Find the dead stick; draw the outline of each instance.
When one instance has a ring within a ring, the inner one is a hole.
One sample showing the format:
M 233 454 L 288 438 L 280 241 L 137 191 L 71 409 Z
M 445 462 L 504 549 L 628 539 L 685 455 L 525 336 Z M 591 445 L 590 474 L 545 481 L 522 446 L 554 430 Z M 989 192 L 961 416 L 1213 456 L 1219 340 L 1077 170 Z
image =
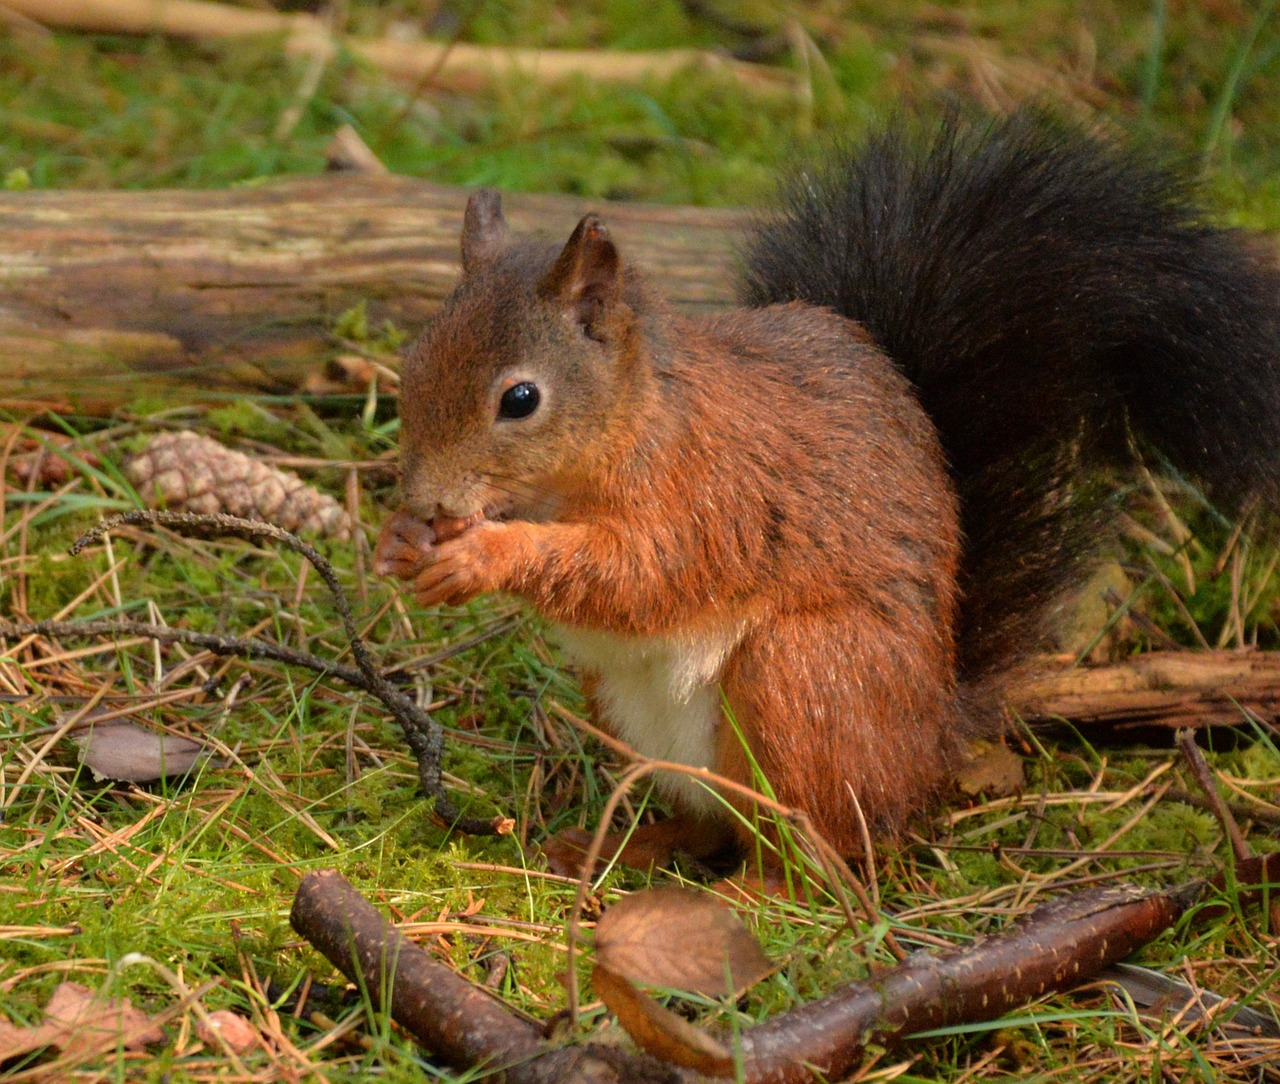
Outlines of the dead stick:
M 869 1043 L 893 1047 L 911 1033 L 948 1025 L 993 1019 L 1040 996 L 1078 986 L 1107 965 L 1123 959 L 1170 926 L 1203 894 L 1203 882 L 1170 892 L 1149 893 L 1131 888 L 1111 888 L 1084 892 L 1045 904 L 1007 931 L 970 946 L 909 961 L 866 982 L 853 984 L 747 1031 L 741 1039 L 747 1063 L 744 1079 L 751 1084 L 796 1084 L 813 1080 L 815 1068 L 824 1078 L 839 1079 L 859 1063 Z
M 843 1076 L 860 1061 L 869 1043 L 893 1049 L 914 1033 L 952 1024 L 987 1021 L 1047 993 L 1072 989 L 1155 938 L 1226 881 L 1221 873 L 1212 879 L 1153 893 L 1126 886 L 1080 892 L 1042 905 L 1007 931 L 965 947 L 929 956 L 920 955 L 861 984 L 857 982 L 746 1031 L 742 1038 L 746 1084 L 807 1084 L 818 1070 L 825 1079 Z M 1280 882 L 1279 852 L 1235 864 L 1235 884 L 1253 888 L 1236 893 L 1240 905 L 1252 905 L 1263 895 L 1259 886 Z M 1197 925 L 1223 917 L 1230 905 L 1218 901 L 1198 908 L 1192 921 Z
M 315 567 L 331 593 L 357 666 L 353 669 L 282 645 L 254 639 L 216 636 L 187 630 L 174 630 L 119 620 L 111 622 L 39 622 L 19 624 L 0 623 L 0 639 L 36 635 L 99 636 L 142 635 L 160 642 L 181 642 L 198 645 L 216 654 L 268 658 L 308 668 L 324 675 L 332 674 L 377 697 L 398 722 L 417 761 L 421 785 L 428 797 L 435 799 L 435 811 L 441 819 L 467 834 L 496 835 L 510 828 L 506 818 L 481 819 L 462 816 L 441 781 L 444 730 L 417 703 L 389 682 L 377 667 L 358 629 L 334 567 L 322 554 L 296 536 L 272 524 L 229 515 L 161 511 L 141 509 L 111 518 L 86 531 L 69 549 L 72 556 L 78 555 L 86 546 L 119 525 L 151 524 L 189 530 L 211 530 L 219 534 L 272 539 L 301 555 Z
M 1253 851 L 1239 826 L 1219 793 L 1212 771 L 1195 742 L 1194 732 L 1189 729 L 1180 729 L 1177 733 L 1177 742 L 1180 751 L 1207 800 L 1229 841 L 1236 861 L 1242 861 L 1253 856 Z
M 469 834 L 495 834 L 501 830 L 502 818 L 491 820 L 462 817 L 441 781 L 444 730 L 417 703 L 388 681 L 379 670 L 358 629 L 334 566 L 314 548 L 295 535 L 275 525 L 221 513 L 208 514 L 140 509 L 107 519 L 80 536 L 68 552 L 77 556 L 88 544 L 120 525 L 146 524 L 168 526 L 180 531 L 205 530 L 251 538 L 270 538 L 305 558 L 318 572 L 330 592 L 349 642 L 349 648 L 365 683 L 358 685 L 380 700 L 397 721 L 418 763 L 420 780 L 427 796 L 434 799 L 438 816 Z
M 1272 830 L 1280 830 L 1280 812 L 1252 807 L 1239 802 L 1226 802 L 1227 807 L 1235 818 L 1253 821 Z M 1184 803 L 1213 813 L 1213 804 L 1205 797 L 1180 789 L 1172 788 L 1164 794 L 1164 800 Z
M 468 982 L 402 935 L 335 870 L 309 872 L 299 885 L 289 919 L 295 930 L 324 954 L 350 980 L 362 986 L 375 1007 L 386 1009 L 416 1040 L 454 1068 L 466 1070 L 482 1067 L 501 1073 L 507 1084 L 550 1084 L 563 1081 L 634 1081 L 638 1084 L 682 1084 L 695 1078 L 644 1056 L 596 1044 L 558 1049 L 542 1042 L 540 1030 L 509 1011 L 484 990 Z
M 1268 720 L 1280 715 L 1280 653 L 1255 651 L 1159 651 L 1137 656 L 1121 663 L 1092 667 L 1077 667 L 1046 660 L 1011 685 L 1005 697 L 1010 707 L 1026 720 L 1064 718 L 1079 724 L 1152 725 L 1173 727 L 1245 723 L 1249 712 Z
M 37 637 L 113 641 L 132 638 L 150 639 L 160 644 L 181 644 L 200 648 L 220 657 L 270 660 L 307 669 L 323 677 L 333 677 L 377 697 L 378 687 L 368 682 L 361 670 L 278 643 L 250 637 L 225 636 L 122 619 L 109 620 L 9 622 L 0 620 L 0 642 Z M 394 706 L 386 705 L 406 735 L 406 742 L 417 759 L 420 783 L 426 795 L 435 798 L 434 811 L 440 819 L 455 830 L 474 835 L 504 834 L 510 827 L 509 819 L 500 815 L 490 818 L 465 817 L 459 811 L 440 781 L 439 755 L 428 745 L 421 731 L 410 718 L 401 717 Z
M 1183 756 L 1229 841 L 1237 864 L 1243 864 L 1255 858 L 1254 851 L 1219 791 L 1212 771 L 1195 741 L 1194 731 L 1187 729 L 1177 731 L 1177 743 Z M 1271 899 L 1269 908 L 1272 930 L 1280 928 L 1280 899 Z
M 487 993 L 458 976 L 402 935 L 335 870 L 308 873 L 300 882 L 290 915 L 290 924 L 351 980 L 362 986 L 375 1005 L 389 1008 L 393 1017 L 427 1047 L 456 1067 L 505 1065 L 529 1059 L 540 1052 L 541 1038 L 537 1028 L 512 1014 Z

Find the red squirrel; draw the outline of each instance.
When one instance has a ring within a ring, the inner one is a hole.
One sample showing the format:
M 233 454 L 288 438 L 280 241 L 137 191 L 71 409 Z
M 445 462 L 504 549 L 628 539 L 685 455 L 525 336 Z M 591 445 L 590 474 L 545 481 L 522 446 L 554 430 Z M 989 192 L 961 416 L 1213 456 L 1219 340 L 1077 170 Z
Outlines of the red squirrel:
M 1178 181 L 1098 136 L 1027 110 L 998 121 L 949 123 L 926 135 L 900 123 L 794 177 L 745 243 L 744 308 L 701 318 L 675 314 L 643 273 L 625 260 L 598 216 L 586 215 L 563 246 L 510 238 L 496 191 L 476 191 L 464 211 L 461 281 L 405 359 L 401 392 L 402 508 L 384 525 L 375 567 L 409 582 L 419 605 L 456 605 L 490 591 L 519 596 L 556 625 L 602 725 L 646 756 L 698 766 L 751 786 L 760 772 L 780 802 L 800 809 L 842 854 L 861 854 L 860 818 L 885 837 L 943 794 L 965 738 L 1000 728 L 1000 687 L 1040 645 L 1047 613 L 1085 567 L 1107 510 L 1087 481 L 1099 466 L 1123 461 L 1128 431 L 1142 436 L 1225 499 L 1276 494 L 1280 463 L 1280 269 L 1252 238 L 1209 224 Z M 673 773 L 657 780 L 676 815 L 633 836 L 623 860 L 664 860 L 675 847 L 703 855 L 741 836 L 746 803 Z

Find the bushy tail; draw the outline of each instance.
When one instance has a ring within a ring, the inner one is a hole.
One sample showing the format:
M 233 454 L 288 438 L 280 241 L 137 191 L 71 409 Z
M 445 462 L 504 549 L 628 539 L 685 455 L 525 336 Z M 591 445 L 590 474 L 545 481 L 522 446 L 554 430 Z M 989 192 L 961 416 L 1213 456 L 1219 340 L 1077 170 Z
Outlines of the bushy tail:
M 1096 530 L 1099 503 L 1087 499 L 1089 469 L 1122 445 L 1126 424 L 1223 499 L 1280 494 L 1280 270 L 1273 247 L 1239 232 L 1210 225 L 1180 183 L 1160 169 L 1140 164 L 1109 140 L 1063 125 L 1034 110 L 982 124 L 950 123 L 926 138 L 901 123 L 786 185 L 778 212 L 758 226 L 748 244 L 745 291 L 751 305 L 798 299 L 832 308 L 862 323 L 910 378 L 941 433 L 964 503 L 967 600 L 961 636 L 962 666 L 975 678 L 1027 651 L 1034 625 L 1072 577 Z

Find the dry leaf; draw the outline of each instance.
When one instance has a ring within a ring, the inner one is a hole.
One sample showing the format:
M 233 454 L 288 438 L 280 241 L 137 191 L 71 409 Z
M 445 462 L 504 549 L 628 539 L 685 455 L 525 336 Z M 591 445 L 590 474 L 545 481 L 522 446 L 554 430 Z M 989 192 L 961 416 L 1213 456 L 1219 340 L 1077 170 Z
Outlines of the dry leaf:
M 19 1056 L 52 1045 L 59 1045 L 59 1041 L 66 1033 L 59 1024 L 47 1022 L 27 1027 L 12 1024 L 6 1021 L 0 1021 L 0 1064 Z
M 255 1049 L 261 1042 L 258 1030 L 244 1017 L 230 1010 L 212 1011 L 196 1022 L 196 1032 L 201 1040 L 212 1047 L 217 1048 L 224 1044 L 236 1054 L 245 1054 Z
M 46 1006 L 46 1020 L 40 1024 L 25 1028 L 0 1021 L 0 1062 L 49 1046 L 56 1047 L 73 1056 L 88 1056 L 97 1051 L 124 1048 L 138 1051 L 148 1044 L 164 1041 L 164 1033 L 146 1014 L 132 1007 L 129 999 L 101 998 L 98 993 L 78 983 L 64 982 L 57 987 Z
M 736 995 L 766 975 L 773 966 L 732 909 L 709 895 L 681 888 L 667 887 L 631 894 L 609 908 L 601 918 L 595 930 L 595 956 L 600 965 L 631 982 L 679 989 L 711 996 Z
M 1002 797 L 1020 792 L 1026 783 L 1022 759 L 1002 742 L 977 739 L 969 743 L 965 752 L 965 762 L 956 774 L 956 781 L 961 792 L 970 797 L 984 795 L 988 798 Z
M 730 1076 L 735 1069 L 731 1052 L 711 1036 L 646 995 L 628 981 L 598 963 L 592 972 L 592 983 L 598 995 L 637 1045 L 650 1055 L 709 1076 Z
M 386 365 L 357 355 L 341 355 L 330 360 L 320 369 L 309 372 L 304 379 L 301 390 L 308 396 L 366 394 L 371 384 L 376 384 L 377 392 L 385 394 L 397 392 L 399 385 L 398 375 Z
M 352 125 L 346 122 L 337 129 L 325 151 L 326 168 L 331 171 L 350 171 L 381 174 L 389 173 L 388 168 L 366 144 Z
M 192 770 L 207 754 L 205 747 L 192 739 L 160 733 L 141 726 L 127 719 L 111 719 L 74 733 L 72 738 L 80 748 L 80 760 L 91 772 L 95 780 L 106 779 L 137 783 L 151 782 L 162 778 L 181 776 Z
M 670 886 L 632 894 L 609 908 L 596 925 L 593 984 L 598 994 L 636 1043 L 652 1055 L 711 1076 L 728 1076 L 735 1070 L 732 1055 L 723 1044 L 642 993 L 635 983 L 668 987 L 714 996 L 739 993 L 769 972 L 773 966 L 732 909 L 708 895 Z

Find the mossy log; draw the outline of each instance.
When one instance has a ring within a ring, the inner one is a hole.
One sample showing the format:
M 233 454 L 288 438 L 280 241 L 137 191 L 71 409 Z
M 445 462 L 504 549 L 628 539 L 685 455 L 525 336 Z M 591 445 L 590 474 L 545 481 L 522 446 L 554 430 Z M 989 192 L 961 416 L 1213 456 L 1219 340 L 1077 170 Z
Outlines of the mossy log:
M 457 280 L 460 225 L 467 191 L 393 175 L 338 173 L 220 191 L 44 191 L 0 194 L 0 400 L 111 407 L 142 395 L 196 397 L 212 392 L 291 392 L 339 348 L 331 335 L 335 316 L 364 301 L 373 327 L 387 319 L 408 333 L 416 330 Z M 588 209 L 604 215 L 626 256 L 655 275 L 678 308 L 713 310 L 731 304 L 733 252 L 742 212 L 590 201 L 553 195 L 510 195 L 504 202 L 515 232 L 561 239 Z

